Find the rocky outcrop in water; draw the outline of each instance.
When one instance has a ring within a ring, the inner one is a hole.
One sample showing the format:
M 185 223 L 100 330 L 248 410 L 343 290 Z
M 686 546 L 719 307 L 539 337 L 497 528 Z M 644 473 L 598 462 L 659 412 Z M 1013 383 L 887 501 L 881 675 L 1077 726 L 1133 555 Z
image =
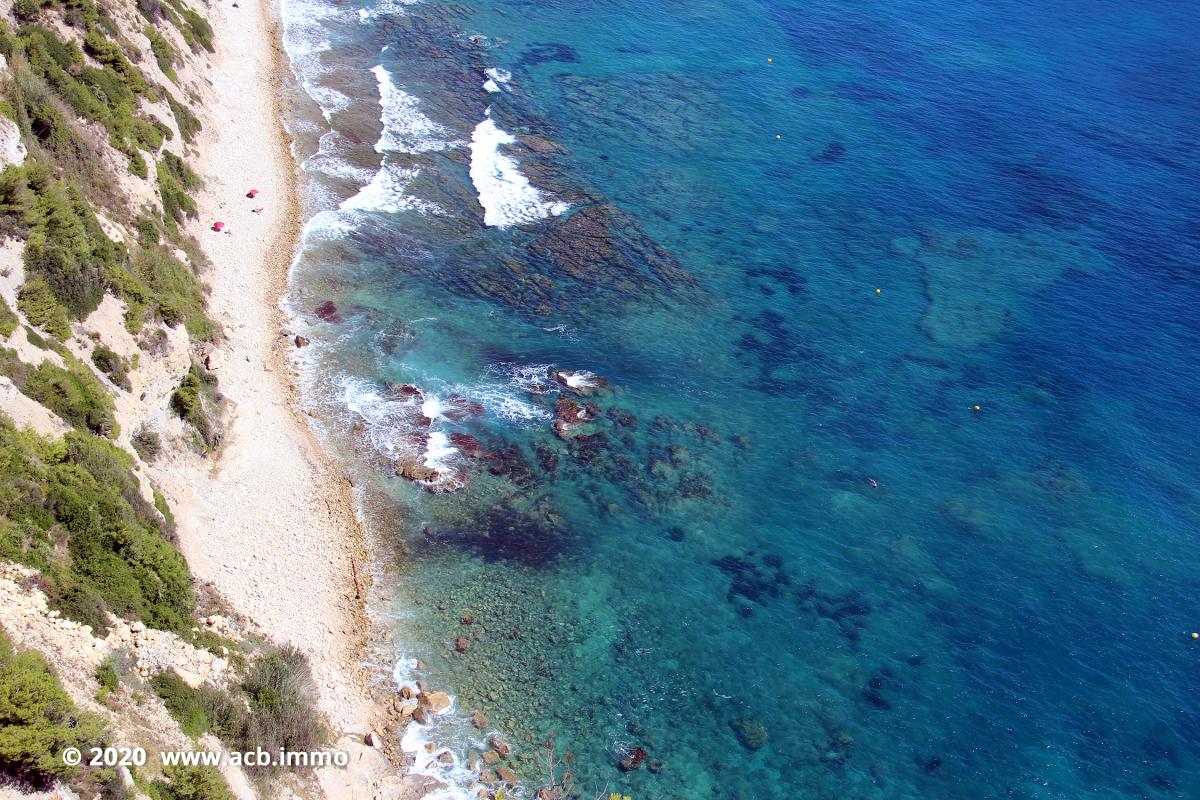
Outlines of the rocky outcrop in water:
M 560 397 L 554 403 L 555 417 L 553 424 L 553 428 L 556 435 L 563 439 L 568 439 L 576 435 L 583 426 L 599 417 L 599 409 L 590 404 L 581 404 L 567 397 Z
M 550 370 L 550 378 L 564 390 L 583 396 L 590 396 L 604 392 L 609 388 L 607 379 L 587 371 Z
M 336 304 L 331 300 L 326 300 L 320 304 L 314 309 L 314 313 L 320 320 L 328 323 L 337 324 L 343 322 L 343 318 L 340 315 Z
M 731 727 L 740 744 L 748 750 L 758 750 L 766 743 L 768 736 L 766 727 L 760 722 L 751 718 L 740 718 L 731 723 Z
M 580 209 L 559 223 L 547 225 L 544 231 L 528 248 L 529 254 L 551 268 L 554 272 L 584 283 L 634 295 L 651 288 L 674 289 L 694 289 L 699 285 L 694 277 L 682 269 L 674 257 L 650 238 L 638 222 L 615 205 L 603 204 Z

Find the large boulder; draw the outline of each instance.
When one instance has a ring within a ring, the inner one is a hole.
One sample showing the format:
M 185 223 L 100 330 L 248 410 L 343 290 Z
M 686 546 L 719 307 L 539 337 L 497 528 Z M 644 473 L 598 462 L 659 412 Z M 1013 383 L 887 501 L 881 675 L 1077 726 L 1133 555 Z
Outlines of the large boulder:
M 451 697 L 445 692 L 436 691 L 434 692 L 422 692 L 418 698 L 420 705 L 435 714 L 442 713 L 449 709 L 451 704 Z

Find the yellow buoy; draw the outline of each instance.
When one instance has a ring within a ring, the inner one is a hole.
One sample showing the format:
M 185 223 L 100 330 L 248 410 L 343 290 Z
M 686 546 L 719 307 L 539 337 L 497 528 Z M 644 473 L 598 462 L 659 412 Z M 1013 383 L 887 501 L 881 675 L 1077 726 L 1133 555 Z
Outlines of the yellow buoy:
M 973 405 L 972 410 L 977 412 L 981 411 L 981 406 L 979 405 Z
M 881 289 L 876 287 L 875 292 L 877 295 L 881 294 Z
M 776 134 L 775 136 L 776 140 L 780 140 L 781 138 L 781 134 Z
M 773 61 L 773 57 L 768 57 L 767 61 L 769 62 L 767 63 L 772 63 Z
M 1194 639 L 1200 639 L 1200 633 L 1194 632 L 1192 633 L 1191 634 L 1191 638 Z

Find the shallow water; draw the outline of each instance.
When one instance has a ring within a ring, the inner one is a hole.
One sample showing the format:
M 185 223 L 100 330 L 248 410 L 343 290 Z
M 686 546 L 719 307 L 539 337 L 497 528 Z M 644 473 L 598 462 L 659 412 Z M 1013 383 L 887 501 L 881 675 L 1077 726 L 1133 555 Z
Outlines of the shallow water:
M 402 553 L 396 587 L 397 661 L 423 660 L 428 678 L 456 693 L 456 709 L 436 731 L 465 759 L 494 728 L 518 745 L 517 770 L 536 781 L 535 745 L 551 732 L 576 754 L 581 783 L 643 797 L 1192 797 L 1200 794 L 1196 568 L 1200 500 L 1192 484 L 1199 328 L 1189 301 L 1196 288 L 1200 66 L 1196 11 L 1181 4 L 900 2 L 492 2 L 451 5 L 285 4 L 289 49 L 303 85 L 324 113 L 297 117 L 306 163 L 313 212 L 290 304 L 311 326 L 308 397 L 351 467 L 381 497 L 379 523 Z M 555 401 L 572 397 L 598 417 L 563 440 L 554 434 Z M 611 388 L 583 398 L 547 377 L 549 368 L 595 372 Z M 438 495 L 391 473 L 404 459 L 436 488 L 466 487 Z M 384 381 L 422 387 L 422 400 L 390 395 Z M 333 299 L 341 322 L 321 323 L 312 310 Z M 482 415 L 454 412 L 454 394 L 483 405 Z M 647 760 L 628 773 L 618 763 L 639 746 Z M 482 734 L 464 721 L 476 709 L 491 720 Z

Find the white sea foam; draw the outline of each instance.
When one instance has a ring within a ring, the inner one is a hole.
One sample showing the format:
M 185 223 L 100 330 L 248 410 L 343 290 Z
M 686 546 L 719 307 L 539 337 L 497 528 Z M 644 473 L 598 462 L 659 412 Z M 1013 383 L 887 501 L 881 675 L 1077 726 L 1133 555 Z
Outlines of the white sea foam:
M 483 404 L 495 415 L 511 423 L 524 423 L 539 422 L 551 419 L 553 414 L 516 396 L 511 391 L 500 389 L 486 388 L 476 390 L 476 395 Z
M 311 217 L 305 225 L 302 235 L 302 248 L 311 242 L 336 240 L 342 238 L 353 231 L 355 227 L 352 221 L 348 216 L 333 209 L 320 212 Z
M 404 14 L 406 6 L 414 4 L 420 0 L 383 0 L 370 9 L 359 9 L 357 14 L 361 22 L 366 23 L 381 17 Z
M 443 407 L 440 401 L 435 397 L 428 397 L 421 403 L 421 412 L 423 416 L 431 420 L 435 420 L 443 415 Z
M 443 415 L 445 405 L 431 394 L 399 397 L 385 394 L 369 381 L 347 376 L 339 381 L 342 394 L 342 404 L 361 426 L 362 435 L 370 446 L 381 455 L 393 461 L 419 459 L 424 466 L 437 472 L 437 478 L 420 482 L 435 491 L 454 491 L 465 485 L 466 477 L 460 466 L 454 463 L 460 450 L 451 444 L 449 436 L 445 431 L 429 428 L 430 420 L 434 424 L 447 421 Z M 423 416 L 427 421 L 419 421 Z
M 502 87 L 506 85 L 511 81 L 512 75 L 507 71 L 500 68 L 493 67 L 485 70 L 485 74 L 487 78 L 484 83 L 482 88 L 491 93 L 497 93 L 503 91 Z
M 377 451 L 391 459 L 400 454 L 398 439 L 394 435 L 398 429 L 406 427 L 405 419 L 413 414 L 413 401 L 409 399 L 395 399 L 384 396 L 376 386 L 362 379 L 346 376 L 341 380 L 342 400 L 344 407 L 361 420 L 366 437 Z
M 405 189 L 420 172 L 416 169 L 399 167 L 388 162 L 388 154 L 397 152 L 416 153 L 443 149 L 452 145 L 449 132 L 423 114 L 418 107 L 418 101 L 397 85 L 383 66 L 379 65 L 371 69 L 377 80 L 380 98 L 382 130 L 374 149 L 385 157 L 379 169 L 361 188 L 358 193 L 342 202 L 339 207 L 344 211 L 369 211 L 391 213 L 402 211 L 415 211 L 425 214 L 441 214 L 445 212 L 437 204 L 410 196 Z
M 560 215 L 569 209 L 569 203 L 545 199 L 520 171 L 515 160 L 500 151 L 502 145 L 514 143 L 516 139 L 499 128 L 491 118 L 490 113 L 475 129 L 472 137 L 470 175 L 479 195 L 479 201 L 484 210 L 484 225 L 499 227 L 535 222 L 546 217 Z
M 445 785 L 425 797 L 429 800 L 474 800 L 482 787 L 478 775 L 466 765 L 460 755 L 439 742 L 439 736 L 445 729 L 445 723 L 455 719 L 458 710 L 456 698 L 451 696 L 451 706 L 445 711 L 433 716 L 427 725 L 412 721 L 405 729 L 401 741 L 401 749 L 414 757 L 408 772 L 434 777 Z M 417 691 L 416 676 L 419 662 L 415 658 L 399 657 L 393 667 L 393 678 L 397 692 L 406 685 L 413 692 Z M 483 751 L 488 747 L 484 738 L 468 737 L 468 743 L 472 749 Z M 439 759 L 445 753 L 450 754 L 451 763 L 445 764 Z M 465 724 L 460 724 L 459 729 L 466 730 Z
M 328 37 L 328 28 L 342 19 L 348 19 L 347 10 L 326 2 L 315 2 L 311 0 L 282 0 L 281 11 L 284 30 L 283 41 L 293 72 L 304 91 L 318 104 L 327 122 L 333 114 L 349 107 L 352 101 L 346 94 L 323 84 L 321 80 L 330 70 L 323 65 L 321 59 L 322 54 L 332 48 Z
M 448 460 L 459 450 L 450 445 L 448 435 L 440 431 L 433 431 L 428 436 L 426 447 L 423 454 L 425 466 L 436 470 L 440 473 L 445 472 L 451 469 Z
M 576 389 L 583 388 L 591 388 L 595 386 L 595 380 L 596 376 L 592 373 L 587 371 L 580 371 L 576 372 L 560 372 L 562 378 L 570 388 Z
M 554 383 L 549 377 L 552 365 L 544 364 L 520 365 L 516 364 L 499 364 L 488 367 L 488 373 L 498 374 L 504 378 L 508 386 L 526 393 L 537 394 L 543 394 L 554 389 Z
M 303 161 L 302 167 L 306 172 L 323 174 L 328 176 L 361 184 L 371 181 L 375 173 L 372 169 L 353 165 L 337 151 L 342 145 L 342 137 L 335 131 L 329 130 L 320 135 L 317 151 Z
M 404 211 L 415 211 L 425 214 L 437 215 L 445 212 L 435 203 L 413 197 L 405 192 L 407 187 L 420 172 L 415 169 L 404 169 L 385 163 L 359 192 L 341 203 L 339 208 L 345 211 L 375 211 L 389 213 Z
M 451 133 L 427 117 L 419 108 L 419 101 L 396 84 L 386 69 L 380 65 L 371 69 L 378 81 L 383 129 L 380 137 L 375 146 L 376 152 L 385 153 L 389 151 L 416 153 L 440 150 L 453 146 Z

